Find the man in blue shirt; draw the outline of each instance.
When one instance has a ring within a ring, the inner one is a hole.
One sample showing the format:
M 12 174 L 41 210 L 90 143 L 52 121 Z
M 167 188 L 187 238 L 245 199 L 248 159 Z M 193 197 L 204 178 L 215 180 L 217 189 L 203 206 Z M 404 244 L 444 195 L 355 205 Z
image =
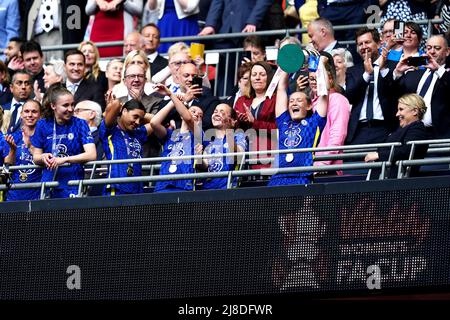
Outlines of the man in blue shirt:
M 10 39 L 19 35 L 20 17 L 18 4 L 19 2 L 15 0 L 0 0 L 0 48 L 6 48 L 9 40 Z M 0 60 L 5 60 L 5 54 L 0 55 Z

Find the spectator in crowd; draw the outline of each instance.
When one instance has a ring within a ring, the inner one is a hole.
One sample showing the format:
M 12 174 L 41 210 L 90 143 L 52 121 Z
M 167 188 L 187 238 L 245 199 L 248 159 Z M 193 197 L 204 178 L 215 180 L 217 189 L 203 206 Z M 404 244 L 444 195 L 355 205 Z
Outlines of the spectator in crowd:
M 10 39 L 9 40 L 7 46 L 4 53 L 6 57 L 5 64 L 14 71 L 19 69 L 23 69 L 23 62 L 20 51 L 21 46 L 24 41 L 24 40 L 18 37 L 14 37 Z M 9 65 L 11 62 L 11 68 Z
M 105 154 L 107 160 L 130 159 L 137 159 L 143 157 L 143 145 L 152 131 L 149 121 L 151 117 L 146 117 L 146 109 L 140 101 L 132 99 L 122 105 L 118 99 L 111 99 L 108 104 L 105 116 L 100 125 L 99 134 L 102 141 Z M 127 164 L 112 164 L 109 171 L 108 178 L 130 177 L 142 175 L 142 163 L 129 163 Z M 105 186 L 104 194 L 113 196 L 123 194 L 143 193 L 143 183 L 137 183 L 128 183 L 118 184 L 112 183 Z M 138 66 L 131 66 L 127 71 L 127 75 L 135 75 L 135 73 L 144 76 L 143 69 Z
M 416 93 L 423 97 L 427 108 L 423 120 L 426 127 L 433 139 L 450 138 L 450 114 L 448 106 L 448 102 L 450 98 L 450 86 L 449 88 L 450 75 L 448 69 L 446 69 L 445 61 L 449 54 L 448 45 L 446 39 L 441 35 L 436 35 L 429 38 L 426 45 L 427 64 L 425 69 L 414 70 L 414 66 L 409 66 L 407 62 L 407 58 L 403 58 L 397 65 L 393 73 L 393 78 L 397 87 L 395 91 L 399 94 L 412 93 Z
M 6 48 L 9 40 L 14 37 L 16 37 L 19 35 L 20 17 L 19 10 L 18 1 L 12 0 L 0 0 L 0 48 Z M 5 57 L 2 53 L 0 56 L 0 61 L 4 61 Z
M 178 0 L 147 0 L 147 5 L 149 9 L 158 12 L 158 26 L 160 30 L 160 36 L 164 38 L 171 37 L 193 36 L 199 33 L 198 19 L 199 7 L 199 0 L 190 1 Z M 161 53 L 166 53 L 173 42 L 168 42 L 161 44 L 158 50 Z
M 273 1 L 267 0 L 251 0 L 247 1 L 233 0 L 229 1 L 221 0 L 212 0 L 206 20 L 205 26 L 199 34 L 201 36 L 219 33 L 226 33 L 253 32 L 257 30 L 261 27 L 263 20 Z M 236 71 L 233 67 L 228 70 L 230 75 L 226 79 L 219 77 L 218 87 L 220 96 L 230 95 L 229 94 L 234 85 L 234 76 Z M 221 40 L 217 40 L 214 45 L 216 49 L 222 49 L 235 48 L 241 46 L 240 38 L 229 38 Z M 220 60 L 218 74 L 225 75 L 225 56 L 221 56 Z M 235 56 L 231 55 L 229 61 L 229 65 L 234 66 L 235 60 Z
M 34 84 L 35 81 L 37 81 L 40 92 L 45 92 L 44 82 L 43 78 L 44 74 L 43 64 L 44 66 L 44 59 L 41 47 L 37 42 L 32 40 L 23 43 L 20 50 L 21 54 L 24 64 L 24 69 L 32 75 L 32 83 Z
M 84 41 L 79 45 L 78 49 L 84 54 L 85 58 L 85 73 L 84 78 L 89 79 L 98 84 L 102 88 L 102 92 L 105 92 L 107 87 L 107 80 L 105 76 L 105 72 L 100 70 L 99 61 L 100 57 L 99 52 L 97 46 L 93 42 L 89 41 Z
M 193 62 L 192 61 L 187 50 L 182 49 L 179 51 L 174 51 L 174 53 L 169 55 L 169 61 L 168 68 L 170 73 L 168 74 L 164 71 L 166 77 L 159 78 L 157 82 L 164 82 L 172 92 L 177 93 L 180 87 L 180 81 L 178 76 L 180 67 L 185 64 Z M 162 71 L 160 74 L 164 72 Z
M 85 8 L 86 14 L 95 17 L 92 27 L 89 40 L 93 41 L 95 43 L 111 41 L 122 41 L 133 29 L 134 18 L 138 18 L 142 15 L 143 7 L 143 1 L 141 0 L 126 1 L 116 0 L 88 0 Z M 120 45 L 119 46 L 111 47 L 100 48 L 99 51 L 101 57 L 120 57 L 123 53 L 123 49 Z
M 330 53 L 333 49 L 344 47 L 338 43 L 334 36 L 334 31 L 332 23 L 328 20 L 322 17 L 321 17 L 312 21 L 308 26 L 307 31 L 309 36 L 311 40 L 311 45 L 318 51 L 325 51 Z
M 44 85 L 47 90 L 52 84 L 59 83 L 66 83 L 67 77 L 65 71 L 65 65 L 63 60 L 52 60 L 48 63 L 47 63 L 44 69 Z
M 140 33 L 136 31 L 132 31 L 125 37 L 124 42 L 124 49 L 123 47 L 124 56 L 127 56 L 131 51 L 135 50 L 139 50 L 143 48 L 144 42 L 144 41 Z
M 146 25 L 142 28 L 141 33 L 144 39 L 144 46 L 143 48 L 148 57 L 148 59 L 151 65 L 151 74 L 155 75 L 164 68 L 168 65 L 168 61 L 163 57 L 159 55 L 158 50 L 160 43 L 160 32 L 159 27 L 151 23 Z
M 2 106 L 5 111 L 4 120 L 9 124 L 7 128 L 7 133 L 12 133 L 20 129 L 21 125 L 21 120 L 20 116 L 22 109 L 23 105 L 30 97 L 32 93 L 31 76 L 25 71 L 17 71 L 13 76 L 11 83 L 10 88 L 12 95 L 12 100 L 8 102 L 9 103 Z
M 210 89 L 203 86 L 199 87 L 199 84 L 195 84 L 193 78 L 200 78 L 199 71 L 196 65 L 191 62 L 180 65 L 178 73 L 179 89 L 176 93 L 179 94 L 180 99 L 188 106 L 197 106 L 201 108 L 204 114 L 204 119 L 202 124 L 205 131 L 208 129 L 212 128 L 211 117 L 215 108 L 220 103 L 217 97 L 213 96 Z M 177 129 L 180 125 L 178 113 L 172 112 L 169 116 L 169 120 L 175 120 Z
M 96 102 L 104 108 L 105 106 L 105 100 L 100 86 L 91 79 L 84 79 L 85 71 L 85 56 L 80 50 L 72 49 L 65 54 L 65 69 L 67 77 L 66 83 L 66 87 L 74 96 L 75 103 L 85 100 L 91 100 Z
M 208 155 L 221 154 L 237 152 L 245 152 L 247 147 L 244 133 L 241 131 L 234 131 L 237 121 L 236 111 L 229 105 L 222 103 L 217 105 L 212 116 L 211 121 L 214 129 L 212 135 L 206 135 L 202 146 L 196 146 L 196 154 L 200 154 L 204 146 L 203 154 Z M 216 157 L 212 158 L 204 158 L 201 163 L 197 164 L 196 168 L 203 171 L 214 172 L 231 171 L 238 165 L 236 157 Z M 208 178 L 203 181 L 202 186 L 203 189 L 227 189 L 227 178 Z M 236 187 L 237 180 L 233 178 L 232 186 Z
M 347 129 L 350 115 L 351 107 L 346 97 L 341 94 L 341 89 L 337 83 L 334 74 L 331 69 L 332 67 L 328 60 L 324 60 L 324 65 L 329 81 L 330 91 L 329 89 L 328 107 L 326 115 L 326 124 L 324 128 L 320 133 L 320 139 L 317 147 L 334 147 L 343 146 L 347 135 Z M 317 93 L 317 72 L 309 72 L 309 80 L 312 98 L 313 111 L 315 110 L 320 98 Z M 342 164 L 343 160 L 325 160 L 313 162 L 315 166 L 335 165 Z M 314 153 L 316 156 L 338 154 L 342 153 L 342 151 L 323 151 Z M 342 171 L 339 170 L 334 172 L 321 172 L 317 174 L 332 174 L 343 175 Z M 338 51 L 342 49 L 334 49 Z
M 266 54 L 265 47 L 263 43 L 261 38 L 258 36 L 253 35 L 246 37 L 243 42 L 243 48 L 244 52 L 249 51 L 251 54 L 251 60 L 246 57 L 243 58 L 243 62 L 252 62 L 254 63 L 260 61 L 265 61 L 266 59 Z
M 346 90 L 345 94 L 352 106 L 347 136 L 346 144 L 356 144 L 379 143 L 385 140 L 388 134 L 394 130 L 397 125 L 395 118 L 393 94 L 387 80 L 387 75 L 391 69 L 379 61 L 380 56 L 379 51 L 380 38 L 377 30 L 365 27 L 358 30 L 356 34 L 357 49 L 363 61 L 348 69 L 346 76 Z M 384 50 L 383 57 L 387 54 Z
M 7 135 L 6 140 L 9 145 L 9 153 L 7 157 L 5 157 L 5 163 L 12 165 L 34 165 L 33 156 L 30 150 L 31 146 L 30 138 L 34 135 L 37 121 L 41 118 L 41 106 L 39 102 L 30 99 L 25 102 L 20 115 L 23 129 L 15 131 L 12 135 Z M 40 182 L 42 174 L 42 169 L 20 169 L 14 171 L 12 177 L 12 183 L 17 184 L 23 183 Z M 30 189 L 18 190 L 14 189 L 8 191 L 6 201 L 31 200 L 40 199 L 40 189 Z
M 112 92 L 112 91 L 115 85 L 119 84 L 121 82 L 123 65 L 124 65 L 123 61 L 119 59 L 112 59 L 108 63 L 107 62 L 105 75 L 108 81 L 108 90 L 104 93 L 108 95 Z
M 22 20 L 23 20 L 23 25 L 24 37 L 28 40 L 32 39 L 37 42 L 41 46 L 47 46 L 62 45 L 63 32 L 65 21 L 62 20 L 62 14 L 60 2 L 51 0 L 43 1 L 33 0 L 35 1 L 26 1 L 26 13 Z M 44 61 L 48 61 L 52 58 L 57 59 L 63 59 L 63 54 L 62 50 L 56 50 L 54 51 L 45 51 Z
M 422 40 L 422 31 L 419 25 L 413 22 L 406 22 L 404 27 L 403 38 L 397 39 L 392 35 L 382 35 L 385 40 L 384 45 L 389 52 L 388 56 L 388 60 L 397 61 L 403 58 L 412 57 L 410 56 L 416 57 L 422 55 L 424 52 L 420 49 L 420 45 Z M 388 20 L 385 24 L 392 25 L 393 28 L 394 20 Z M 389 32 L 392 30 L 383 28 L 383 32 Z M 391 21 L 392 23 L 388 22 Z
M 151 121 L 151 125 L 154 133 L 163 143 L 164 147 L 161 156 L 170 158 L 170 157 L 194 155 L 195 144 L 202 142 L 202 126 L 203 110 L 197 106 L 192 106 L 188 109 L 177 97 L 176 95 L 163 85 L 158 85 L 159 92 L 170 97 L 171 101 L 154 116 Z M 160 175 L 194 173 L 194 159 L 187 160 L 168 160 L 161 163 Z M 193 180 L 168 180 L 155 182 L 155 192 L 164 192 L 183 191 L 194 190 L 194 185 Z M 182 120 L 180 129 L 168 129 L 163 125 L 164 121 L 174 107 L 179 114 Z
M 343 48 L 332 49 L 331 54 L 333 58 L 336 71 L 336 82 L 345 92 L 346 84 L 346 79 L 345 74 L 346 76 L 347 69 L 353 66 L 353 59 L 351 53 L 347 50 Z
M 168 51 L 169 62 L 168 66 L 167 66 L 152 77 L 152 82 L 157 83 L 163 83 L 167 86 L 174 92 L 179 89 L 178 71 L 181 65 L 188 62 L 193 62 L 197 67 L 200 73 L 203 74 L 203 70 L 206 69 L 204 65 L 204 61 L 202 57 L 198 56 L 193 61 L 190 55 L 190 49 L 185 42 L 177 42 L 170 47 Z M 211 85 L 208 78 L 207 73 L 202 76 L 203 80 L 203 86 L 211 88 Z
M 393 158 L 391 160 L 394 165 L 389 169 L 391 174 L 387 175 L 391 178 L 396 178 L 398 169 L 395 163 L 400 160 L 408 160 L 410 156 L 411 146 L 406 143 L 410 141 L 424 140 L 431 139 L 422 121 L 427 108 L 425 102 L 421 96 L 412 93 L 402 96 L 398 101 L 398 110 L 396 115 L 399 120 L 399 128 L 388 137 L 385 142 L 401 142 L 402 146 L 394 148 Z M 378 148 L 377 152 L 371 152 L 366 155 L 365 162 L 378 161 L 388 161 L 390 157 L 391 148 Z M 427 153 L 428 145 L 417 145 L 415 149 L 413 159 L 423 159 Z M 417 176 L 420 168 L 418 165 L 411 168 L 410 176 Z M 373 170 L 372 178 L 378 178 L 380 173 L 379 170 Z
M 10 102 L 12 97 L 12 95 L 11 91 L 9 87 L 9 74 L 7 68 L 7 67 L 3 61 L 0 61 L 0 106 L 2 106 Z
M 340 25 L 363 24 L 367 22 L 366 20 L 365 9 L 371 4 L 376 4 L 371 0 L 364 0 L 360 1 L 352 0 L 318 0 L 318 12 L 320 17 L 329 20 L 334 25 Z M 354 36 L 353 30 L 345 30 L 336 32 L 336 36 L 338 40 L 353 40 Z
M 276 129 L 275 116 L 275 108 L 276 94 L 267 97 L 267 91 L 273 76 L 273 72 L 271 66 L 266 62 L 260 61 L 254 63 L 251 68 L 249 86 L 247 86 L 243 96 L 237 100 L 235 107 L 238 119 L 238 127 L 245 130 L 250 129 L 255 129 L 254 134 L 249 135 L 249 150 L 252 151 L 272 150 L 272 139 L 271 132 Z M 270 163 L 263 159 L 268 155 L 259 155 L 251 160 L 260 160 L 262 163 L 255 162 L 252 168 L 270 167 Z
M 159 95 L 152 93 L 151 95 L 147 95 L 144 90 L 144 87 L 147 79 L 145 72 L 145 68 L 138 64 L 130 64 L 124 67 L 124 82 L 127 89 L 127 95 L 119 98 L 120 102 L 123 103 L 132 99 L 138 100 L 143 104 L 145 108 L 147 113 L 155 115 L 158 110 L 159 104 L 162 99 Z
M 427 20 L 427 7 L 430 6 L 429 1 L 402 0 L 379 0 L 379 3 L 382 9 L 381 24 L 390 19 L 395 19 L 401 21 L 410 21 Z M 422 34 L 424 39 L 428 38 L 427 24 L 419 26 L 422 30 Z
M 74 113 L 75 117 L 82 119 L 86 121 L 88 125 L 94 141 L 96 148 L 97 160 L 102 160 L 103 156 L 103 151 L 102 142 L 100 141 L 98 128 L 99 128 L 102 118 L 102 110 L 100 105 L 93 101 L 85 100 L 80 102 L 75 106 Z
M 116 97 L 120 98 L 128 95 L 128 90 L 124 82 L 125 78 L 123 77 L 128 66 L 135 64 L 141 66 L 145 71 L 145 79 L 146 79 L 144 88 L 144 92 L 149 95 L 153 92 L 153 86 L 151 82 L 150 64 L 146 56 L 144 51 L 140 50 L 132 50 L 126 57 L 124 61 L 124 65 L 122 69 L 122 74 L 123 82 L 116 85 L 113 89 L 113 93 Z
M 381 34 L 381 46 L 380 51 L 384 47 L 389 51 L 387 59 L 393 61 L 399 61 L 402 54 L 403 53 L 402 46 L 404 39 L 397 39 L 394 35 L 394 26 L 397 20 L 393 19 L 389 19 L 384 22 L 382 27 Z
M 44 78 L 43 76 L 45 91 L 53 84 L 60 83 L 66 83 L 67 77 L 65 71 L 65 66 L 64 61 L 60 60 L 51 60 L 44 68 Z M 42 102 L 43 100 L 43 94 L 40 90 L 36 81 L 34 84 L 34 90 L 35 100 Z
M 78 187 L 68 186 L 67 184 L 68 180 L 83 179 L 84 175 L 82 164 L 96 159 L 96 152 L 94 142 L 90 130 L 85 120 L 73 117 L 74 107 L 74 97 L 67 89 L 60 87 L 53 91 L 49 99 L 51 108 L 45 110 L 44 118 L 37 123 L 35 133 L 31 139 L 31 143 L 33 147 L 33 159 L 36 164 L 45 166 L 42 177 L 43 182 L 55 180 L 59 182 L 59 186 L 52 189 L 51 198 L 62 198 L 75 197 L 78 193 Z M 61 166 L 68 162 L 70 166 Z
M 312 109 L 311 98 L 303 92 L 294 92 L 288 97 L 287 93 L 288 79 L 288 74 L 283 71 L 281 77 L 277 90 L 276 107 L 275 111 L 278 130 L 279 134 L 278 141 L 278 148 L 282 150 L 298 148 L 310 148 L 314 146 L 314 142 L 317 129 L 322 130 L 326 123 L 326 117 L 328 106 L 328 78 L 323 66 L 323 62 L 326 57 L 321 56 L 319 64 L 319 71 L 317 75 L 317 92 L 318 100 L 313 114 Z M 312 166 L 313 162 L 312 153 L 285 153 L 276 156 L 276 168 L 283 168 L 299 166 Z M 267 185 L 272 186 L 298 184 L 307 184 L 312 182 L 312 172 L 304 172 L 300 173 L 274 174 Z
M 124 82 L 127 89 L 127 93 L 124 97 L 119 97 L 119 101 L 123 104 L 132 99 L 140 101 L 144 107 L 148 118 L 147 122 L 150 122 L 151 117 L 158 112 L 162 99 L 160 95 L 156 93 L 152 93 L 149 95 L 145 93 L 144 89 L 146 82 L 145 70 L 140 64 L 130 64 L 125 68 L 124 77 Z M 151 134 L 143 146 L 143 154 L 145 158 L 150 157 L 155 157 L 159 156 L 161 147 L 158 141 L 154 135 Z
M 242 96 L 247 89 L 246 89 L 249 85 L 250 75 L 250 71 L 252 66 L 252 62 L 248 62 L 241 64 L 238 69 L 237 82 L 237 84 L 234 89 L 231 95 L 227 98 L 226 97 L 225 103 L 229 104 L 230 105 L 235 109 L 236 103 L 238 99 Z

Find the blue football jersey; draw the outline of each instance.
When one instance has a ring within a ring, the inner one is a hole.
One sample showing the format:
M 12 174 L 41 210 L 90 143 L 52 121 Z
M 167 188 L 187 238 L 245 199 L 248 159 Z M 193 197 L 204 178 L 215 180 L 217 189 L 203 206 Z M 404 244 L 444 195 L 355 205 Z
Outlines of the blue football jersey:
M 208 158 L 208 172 L 214 172 L 231 171 L 235 169 L 237 165 L 235 157 L 219 157 L 215 158 Z M 204 152 L 206 154 L 221 154 L 233 152 L 230 148 L 226 140 L 226 136 L 221 139 L 216 138 L 207 144 L 206 144 Z M 208 178 L 203 183 L 203 189 L 227 189 L 227 178 Z M 239 131 L 234 134 L 234 143 L 239 146 L 245 151 L 247 148 L 247 144 L 245 136 L 243 132 Z M 236 177 L 233 181 L 233 186 L 236 186 L 237 180 Z
M 182 133 L 178 130 L 172 130 L 168 129 L 163 151 L 161 155 L 163 157 L 190 156 L 194 154 L 194 136 L 191 131 Z M 161 164 L 160 175 L 175 174 L 185 174 L 194 173 L 194 162 L 192 158 L 188 160 L 164 161 Z M 155 186 L 155 192 L 159 192 L 169 188 L 185 190 L 193 190 L 193 180 L 167 180 L 165 181 L 158 181 Z
M 44 153 L 51 153 L 58 157 L 66 157 L 80 154 L 84 152 L 84 145 L 94 143 L 92 135 L 86 121 L 73 116 L 66 124 L 62 125 L 57 124 L 54 119 L 42 119 L 37 122 L 35 133 L 31 139 L 31 142 L 34 147 L 42 149 Z M 78 187 L 70 187 L 66 185 L 69 180 L 77 180 L 85 178 L 82 164 L 71 164 L 68 166 L 63 166 L 57 169 L 57 173 L 54 180 L 54 170 L 44 169 L 42 175 L 42 181 L 51 181 L 55 180 L 60 183 L 60 187 L 56 189 L 52 197 L 67 197 L 76 195 L 78 192 Z
M 316 133 L 318 127 L 322 132 L 326 122 L 326 118 L 321 117 L 316 111 L 312 116 L 297 122 L 292 120 L 288 111 L 286 111 L 277 118 L 276 121 L 279 133 L 279 141 L 278 146 L 279 150 L 309 148 L 313 148 Z M 301 153 L 286 153 L 277 155 L 276 158 L 274 167 L 284 168 L 288 167 L 309 166 L 313 166 L 313 158 L 311 152 L 303 152 Z M 302 178 L 310 176 L 311 172 L 304 172 L 300 173 L 276 174 L 269 180 L 269 185 L 284 185 L 281 179 L 288 178 Z
M 33 157 L 28 146 L 24 143 L 22 131 L 18 130 L 12 134 L 17 147 L 16 152 L 15 166 L 23 165 L 34 165 Z M 37 182 L 41 181 L 42 175 L 42 169 L 21 169 L 13 171 L 12 179 L 14 184 Z M 19 190 L 12 190 L 8 191 L 7 197 L 7 201 L 32 200 L 39 199 L 40 195 L 40 189 L 21 189 Z
M 132 159 L 142 158 L 143 152 L 142 146 L 147 139 L 147 131 L 144 125 L 132 131 L 125 131 L 116 125 L 108 129 L 103 119 L 99 129 L 99 136 L 102 142 L 105 155 L 107 160 Z M 110 166 L 109 178 L 137 176 L 142 176 L 142 164 L 138 163 L 132 164 L 114 164 Z M 142 183 L 127 183 L 123 184 L 111 184 L 105 187 L 104 194 L 111 195 L 135 193 L 139 193 L 143 192 L 143 187 Z

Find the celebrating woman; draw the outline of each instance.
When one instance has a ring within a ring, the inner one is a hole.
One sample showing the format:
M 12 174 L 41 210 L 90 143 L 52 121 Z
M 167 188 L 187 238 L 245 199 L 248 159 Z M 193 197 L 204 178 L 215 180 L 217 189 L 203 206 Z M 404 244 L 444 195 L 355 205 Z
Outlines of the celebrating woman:
M 116 99 L 111 99 L 106 109 L 106 114 L 99 128 L 99 135 L 102 142 L 105 155 L 108 160 L 127 159 L 133 159 L 142 158 L 143 150 L 142 146 L 147 140 L 147 136 L 151 134 L 152 130 L 149 122 L 150 117 L 145 118 L 146 113 L 145 108 L 141 102 L 134 99 L 130 100 L 123 105 Z M 126 164 L 111 164 L 108 178 L 141 176 L 142 171 L 142 167 L 141 163 L 130 163 Z M 124 183 L 122 184 L 112 184 L 105 186 L 104 195 L 112 195 L 142 193 L 143 189 L 142 183 Z
M 185 156 L 194 155 L 195 140 L 201 143 L 202 132 L 201 121 L 203 117 L 203 110 L 197 106 L 192 106 L 188 109 L 166 86 L 159 84 L 157 87 L 159 92 L 171 98 L 171 101 L 152 118 L 151 125 L 155 134 L 160 140 L 164 141 L 164 148 L 162 154 L 163 157 Z M 162 162 L 160 171 L 160 175 L 194 173 L 194 161 L 190 159 L 188 160 L 174 160 Z M 193 190 L 193 180 L 166 180 L 164 181 L 158 181 L 155 186 L 155 192 L 164 192 Z M 164 121 L 174 107 L 182 119 L 181 126 L 179 130 L 166 129 L 163 124 Z
M 385 142 L 402 142 L 402 146 L 395 148 L 392 161 L 394 164 L 399 160 L 408 160 L 412 146 L 407 144 L 408 141 L 421 140 L 425 140 L 430 139 L 423 122 L 421 121 L 426 111 L 426 106 L 422 97 L 416 94 L 407 94 L 398 99 L 398 110 L 396 115 L 399 120 L 399 128 L 388 137 Z M 378 161 L 376 160 L 387 161 L 389 158 L 390 152 L 390 148 L 379 148 L 377 152 L 371 152 L 366 155 L 365 162 Z M 417 145 L 414 154 L 414 159 L 423 159 L 425 156 L 429 145 Z M 396 165 L 390 168 L 390 178 L 395 178 L 397 175 Z M 411 169 L 410 177 L 418 174 L 419 168 L 420 167 L 416 166 Z M 379 170 L 374 170 L 372 175 L 374 178 L 378 178 Z
M 10 149 L 8 156 L 5 159 L 5 163 L 12 165 L 34 165 L 33 156 L 30 151 L 31 145 L 30 139 L 34 134 L 37 122 L 41 116 L 41 106 L 39 102 L 30 99 L 24 103 L 22 110 L 20 114 L 22 123 L 22 130 L 16 130 L 13 134 L 6 136 L 6 140 L 9 145 Z M 36 182 L 41 181 L 42 171 L 41 169 L 20 169 L 13 172 L 12 179 L 13 184 Z M 32 200 L 39 199 L 40 193 L 40 189 L 29 189 L 17 190 L 13 189 L 13 190 L 8 191 L 6 201 L 24 200 Z
M 74 97 L 66 88 L 60 87 L 52 91 L 49 97 L 50 108 L 45 110 L 45 118 L 39 121 L 36 126 L 35 133 L 31 139 L 33 159 L 36 164 L 44 165 L 46 167 L 43 172 L 42 181 L 58 181 L 60 185 L 52 190 L 51 198 L 60 198 L 75 197 L 79 191 L 77 186 L 73 187 L 66 185 L 69 180 L 83 179 L 84 175 L 82 164 L 86 162 L 96 160 L 96 151 L 94 141 L 89 128 L 85 120 L 74 117 Z M 67 166 L 61 166 L 65 164 L 70 164 Z

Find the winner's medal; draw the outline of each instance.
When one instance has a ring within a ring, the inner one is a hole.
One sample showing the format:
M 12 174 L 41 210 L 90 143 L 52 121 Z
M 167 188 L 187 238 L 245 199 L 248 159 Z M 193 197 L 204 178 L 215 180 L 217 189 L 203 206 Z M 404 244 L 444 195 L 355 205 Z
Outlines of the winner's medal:
M 19 176 L 19 180 L 22 182 L 23 182 L 27 181 L 28 177 L 28 174 L 25 172 L 20 172 Z
M 173 163 L 169 166 L 169 172 L 171 173 L 175 173 L 177 170 L 177 165 Z
M 288 153 L 285 158 L 286 162 L 290 163 L 291 162 L 294 160 L 294 155 L 292 153 Z
M 127 175 L 129 176 L 133 176 L 134 171 L 132 166 L 128 166 L 127 171 Z

